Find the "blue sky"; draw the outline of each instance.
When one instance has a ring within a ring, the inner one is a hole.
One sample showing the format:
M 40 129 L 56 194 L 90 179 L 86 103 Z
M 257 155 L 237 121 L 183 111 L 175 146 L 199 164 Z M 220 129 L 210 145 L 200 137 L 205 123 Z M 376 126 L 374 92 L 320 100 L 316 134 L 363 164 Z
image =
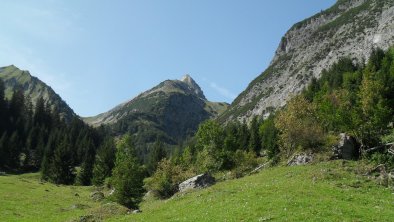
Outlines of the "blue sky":
M 292 25 L 334 4 L 336 0 L 230 0 L 113 0 L 109 1 L 79 0 L 3 0 L 0 16 L 0 67 L 13 64 L 24 70 L 28 70 L 49 85 L 81 116 L 92 116 L 106 111 L 167 79 L 179 79 L 185 74 L 190 74 L 201 87 L 209 100 L 231 102 L 255 78 L 266 68 L 272 58 L 281 38 Z

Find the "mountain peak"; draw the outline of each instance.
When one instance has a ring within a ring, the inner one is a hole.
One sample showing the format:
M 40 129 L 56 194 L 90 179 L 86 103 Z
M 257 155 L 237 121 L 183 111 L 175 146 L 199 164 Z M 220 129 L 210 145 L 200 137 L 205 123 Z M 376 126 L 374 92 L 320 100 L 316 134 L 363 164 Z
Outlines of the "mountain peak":
M 197 95 L 201 98 L 205 100 L 206 100 L 205 96 L 203 92 L 199 86 L 189 74 L 187 74 L 183 76 L 180 81 L 188 85 L 189 88 L 194 91 L 196 95 Z

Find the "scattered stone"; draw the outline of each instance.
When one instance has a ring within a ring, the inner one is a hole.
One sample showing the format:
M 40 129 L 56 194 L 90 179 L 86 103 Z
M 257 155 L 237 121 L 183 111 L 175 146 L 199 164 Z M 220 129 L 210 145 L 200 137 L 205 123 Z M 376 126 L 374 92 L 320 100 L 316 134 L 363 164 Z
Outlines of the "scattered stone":
M 366 174 L 369 176 L 371 176 L 371 175 L 375 178 L 376 178 L 378 184 L 386 187 L 393 186 L 394 184 L 394 171 L 388 172 L 387 173 L 386 167 L 384 164 L 380 164 Z
M 104 198 L 105 197 L 103 193 L 99 191 L 94 191 L 96 192 L 93 192 L 90 196 L 92 200 L 97 201 L 102 201 Z
M 295 155 L 288 161 L 287 165 L 289 166 L 293 166 L 304 165 L 310 163 L 312 160 L 313 162 L 313 155 L 311 154 L 302 153 L 300 154 Z
M 141 210 L 137 209 L 135 210 L 134 211 L 133 209 L 132 214 L 137 214 L 143 212 Z
M 333 146 L 333 154 L 332 159 L 340 159 L 351 160 L 358 159 L 359 157 L 359 146 L 356 141 L 355 138 L 344 133 L 339 134 L 340 138 L 338 144 Z
M 215 182 L 215 178 L 210 175 L 206 173 L 204 174 L 198 175 L 185 181 L 180 184 L 178 188 L 180 192 L 183 192 L 187 190 L 194 189 L 199 189 L 208 187 L 214 184 Z
M 111 189 L 111 190 L 108 195 L 110 195 L 110 196 L 114 194 L 115 190 L 115 188 Z

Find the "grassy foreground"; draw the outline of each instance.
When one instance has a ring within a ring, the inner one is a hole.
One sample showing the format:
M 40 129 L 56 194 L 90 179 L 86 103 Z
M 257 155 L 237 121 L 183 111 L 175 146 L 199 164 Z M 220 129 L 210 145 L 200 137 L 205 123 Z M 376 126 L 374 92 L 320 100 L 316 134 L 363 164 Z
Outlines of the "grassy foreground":
M 38 174 L 25 174 L 21 175 L 0 176 L 0 221 L 5 221 L 9 222 L 16 221 L 66 221 L 78 217 L 87 213 L 87 209 L 97 207 L 99 203 L 92 201 L 89 196 L 92 190 L 92 187 L 58 186 L 48 183 L 40 183 Z
M 366 177 L 357 175 L 367 170 L 360 162 L 350 162 L 334 161 L 334 162 L 315 164 L 317 165 L 290 167 L 278 167 L 265 170 L 258 174 L 235 180 L 219 183 L 207 189 L 177 196 L 165 201 L 151 201 L 143 203 L 141 209 L 143 213 L 114 218 L 110 221 L 394 221 L 394 191 L 376 184 L 375 180 L 371 181 Z
M 379 185 L 361 174 L 365 172 L 367 167 L 359 162 L 353 162 L 334 161 L 315 165 L 292 167 L 277 167 L 264 170 L 260 173 L 240 179 L 222 182 L 204 190 L 195 191 L 185 194 L 179 194 L 168 200 L 151 200 L 141 203 L 142 214 L 105 215 L 105 221 L 393 221 L 394 215 L 394 191 Z M 0 209 L 1 221 L 68 221 L 79 218 L 79 216 L 100 213 L 100 207 L 106 204 L 92 201 L 89 196 L 93 189 L 92 187 L 58 186 L 46 183 L 40 183 L 37 174 L 27 174 L 23 175 L 0 176 Z

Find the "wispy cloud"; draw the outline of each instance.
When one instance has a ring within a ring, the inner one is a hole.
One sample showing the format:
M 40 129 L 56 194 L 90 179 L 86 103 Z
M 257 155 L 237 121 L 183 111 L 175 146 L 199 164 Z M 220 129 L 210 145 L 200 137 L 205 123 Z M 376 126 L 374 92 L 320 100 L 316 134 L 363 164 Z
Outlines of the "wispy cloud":
M 216 91 L 221 95 L 226 98 L 233 100 L 236 98 L 236 95 L 227 89 L 221 86 L 220 86 L 214 82 L 209 82 L 209 86 Z

